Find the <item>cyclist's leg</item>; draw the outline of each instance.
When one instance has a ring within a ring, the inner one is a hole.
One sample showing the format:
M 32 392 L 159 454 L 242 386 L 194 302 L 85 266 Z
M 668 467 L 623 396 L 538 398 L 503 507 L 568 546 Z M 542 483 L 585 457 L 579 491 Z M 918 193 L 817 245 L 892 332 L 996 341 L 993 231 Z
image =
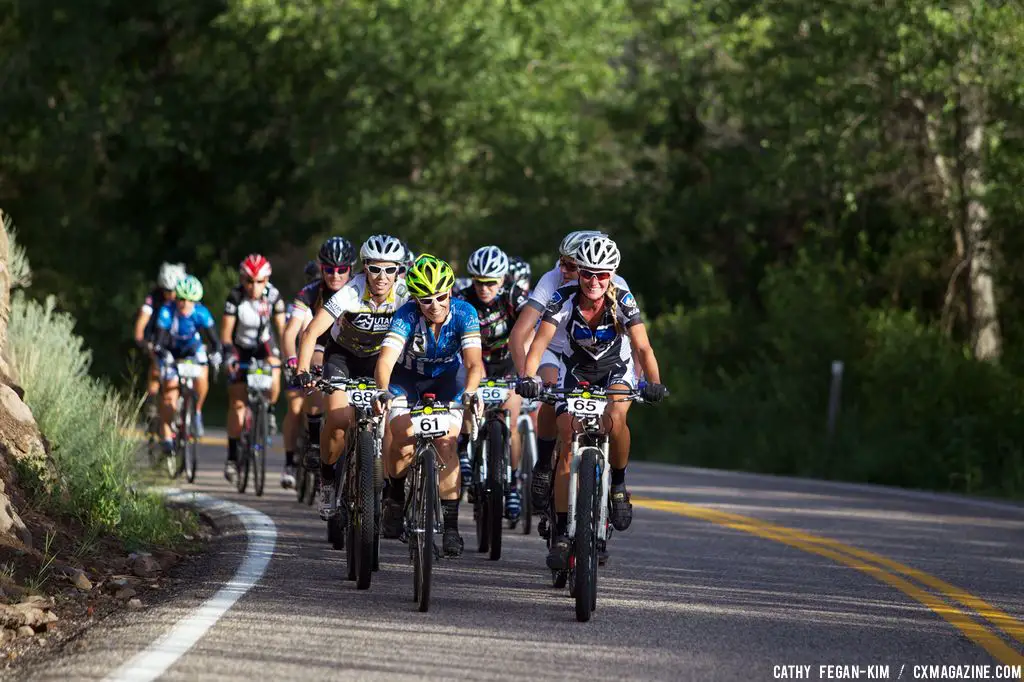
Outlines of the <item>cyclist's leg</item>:
M 414 450 L 415 440 L 408 408 L 392 408 L 385 417 L 388 421 L 386 431 L 390 436 L 385 437 L 384 459 L 385 469 L 389 477 L 387 495 L 382 508 L 381 535 L 386 538 L 397 538 L 401 536 L 403 528 L 403 512 L 405 500 L 405 483 Z M 390 387 L 391 392 L 400 396 L 408 395 L 407 389 L 396 382 L 393 375 Z
M 238 456 L 238 444 L 244 424 L 247 405 L 246 370 L 240 369 L 228 375 L 227 456 L 225 464 L 225 474 L 232 478 Z M 239 349 L 237 360 L 242 363 L 250 363 L 254 357 L 252 353 Z
M 351 422 L 351 415 L 354 411 L 350 405 L 347 391 L 336 391 L 325 396 L 326 409 L 321 437 L 321 498 L 320 511 L 322 517 L 329 516 L 334 512 L 334 502 L 333 489 L 336 477 L 335 466 L 345 447 L 345 431 Z M 350 375 L 346 354 L 335 343 L 330 343 L 325 351 L 323 370 L 324 380 L 348 379 Z
M 306 412 L 308 441 L 310 448 L 316 456 L 318 462 L 320 448 L 322 420 L 322 394 L 318 391 L 314 391 L 306 397 L 304 404 Z M 323 366 L 323 349 L 318 346 L 314 354 L 311 364 L 314 368 Z M 309 461 L 306 466 L 316 466 L 317 462 Z
M 558 435 L 557 461 L 555 472 L 554 490 L 555 518 L 554 540 L 549 551 L 547 562 L 549 569 L 566 570 L 568 563 L 570 542 L 567 536 L 569 483 L 570 479 L 572 431 L 572 416 L 564 411 L 564 406 L 560 405 L 557 419 Z
M 166 450 L 172 439 L 171 423 L 175 416 L 179 391 L 179 384 L 175 364 L 161 362 L 160 368 L 162 383 L 162 398 L 160 414 L 161 418 L 160 436 Z
M 632 509 L 629 493 L 625 484 L 625 471 L 628 464 L 631 437 L 627 421 L 627 413 L 632 403 L 628 401 L 610 402 L 605 415 L 605 422 L 609 435 L 610 480 L 611 520 L 615 529 L 621 531 L 628 528 L 632 519 Z M 609 379 L 609 388 L 622 389 L 635 389 L 635 377 L 631 360 L 625 367 L 612 373 Z
M 269 397 L 269 402 L 271 406 L 271 415 L 273 415 L 273 407 L 278 402 L 281 392 L 281 369 L 282 365 L 280 357 L 280 351 L 278 347 L 270 342 L 266 342 L 265 347 L 264 356 L 267 361 L 272 367 L 272 378 L 273 382 Z
M 458 530 L 458 517 L 460 497 L 460 475 L 458 463 L 457 444 L 458 435 L 463 425 L 463 410 L 452 408 L 448 435 L 434 440 L 439 462 L 439 491 L 442 505 L 444 529 L 443 540 L 443 552 L 450 557 L 461 556 L 464 544 Z M 431 380 L 429 387 L 425 386 L 421 388 L 421 393 L 434 393 L 440 402 L 456 401 L 461 398 L 464 386 L 457 371 L 449 371 Z
M 503 406 L 510 412 L 510 462 L 511 468 L 510 487 L 506 499 L 505 509 L 507 517 L 513 521 L 519 518 L 521 511 L 521 505 L 520 492 L 518 488 L 519 470 L 521 459 L 521 440 L 518 425 L 521 403 L 521 397 L 513 392 Z
M 537 411 L 536 435 L 537 449 L 530 494 L 533 507 L 538 510 L 547 509 L 551 480 L 552 462 L 557 434 L 557 427 L 555 407 L 546 403 L 541 403 Z M 564 366 L 559 358 L 549 351 L 545 351 L 539 373 L 544 384 L 559 384 L 564 374 Z
M 303 426 L 301 421 L 304 399 L 302 392 L 297 389 L 289 389 L 285 391 L 287 406 L 283 427 L 283 436 L 286 458 L 286 467 L 295 465 L 294 458 L 297 445 L 299 429 Z

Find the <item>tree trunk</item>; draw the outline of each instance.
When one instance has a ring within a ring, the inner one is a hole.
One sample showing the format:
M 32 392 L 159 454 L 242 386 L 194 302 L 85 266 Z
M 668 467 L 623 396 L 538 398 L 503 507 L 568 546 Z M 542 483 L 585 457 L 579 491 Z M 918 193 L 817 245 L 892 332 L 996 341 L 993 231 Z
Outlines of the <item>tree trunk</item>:
M 960 178 L 964 207 L 964 233 L 966 240 L 968 263 L 968 310 L 973 354 L 979 360 L 997 362 L 1003 352 L 994 281 L 994 245 L 990 229 L 989 213 L 985 203 L 985 180 L 982 166 L 986 134 L 985 125 L 985 95 L 983 86 L 978 80 L 980 69 L 979 49 L 975 44 L 970 51 L 969 80 L 961 84 L 962 102 L 965 126 L 960 168 Z

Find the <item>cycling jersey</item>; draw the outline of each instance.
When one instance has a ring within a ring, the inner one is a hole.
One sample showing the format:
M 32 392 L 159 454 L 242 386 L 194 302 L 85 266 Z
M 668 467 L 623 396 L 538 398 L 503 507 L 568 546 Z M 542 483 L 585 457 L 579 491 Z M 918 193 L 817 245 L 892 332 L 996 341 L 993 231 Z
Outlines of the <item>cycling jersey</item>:
M 292 303 L 293 316 L 301 316 L 303 320 L 303 330 L 313 318 L 325 301 L 329 300 L 335 292 L 329 289 L 322 280 L 307 284 L 299 291 Z M 329 330 L 316 339 L 316 351 L 323 351 L 324 347 L 330 339 Z
M 568 337 L 568 344 L 562 351 L 563 359 L 567 368 L 581 366 L 590 369 L 606 368 L 631 361 L 632 356 L 627 334 L 628 328 L 642 323 L 640 311 L 634 296 L 628 289 L 616 289 L 615 294 L 615 305 L 606 304 L 594 327 L 583 318 L 577 302 L 580 291 L 577 284 L 573 283 L 554 292 L 543 316 L 543 321 L 556 325 Z
M 421 314 L 418 303 L 410 301 L 396 311 L 382 345 L 396 349 L 401 353 L 398 364 L 416 374 L 426 377 L 436 377 L 447 371 L 456 371 L 461 363 L 461 350 L 481 347 L 479 319 L 475 309 L 468 302 L 453 298 L 448 316 L 435 339 L 429 323 Z
M 531 291 L 526 305 L 544 314 L 544 312 L 551 300 L 552 295 L 561 287 L 575 284 L 575 280 L 565 280 L 562 276 L 560 267 L 556 267 L 544 274 Z M 566 342 L 565 330 L 559 329 L 548 348 L 556 355 L 562 353 Z M 628 291 L 629 287 L 625 280 L 617 275 L 613 275 L 611 282 L 617 289 Z
M 259 299 L 250 299 L 242 286 L 236 286 L 229 292 L 224 311 L 225 316 L 234 316 L 236 320 L 232 336 L 232 343 L 239 348 L 252 349 L 271 341 L 271 321 L 274 316 L 285 311 L 284 303 L 279 292 L 272 284 L 268 283 Z
M 483 359 L 490 373 L 492 367 L 505 364 L 510 355 L 508 344 L 509 334 L 521 309 L 527 300 L 527 293 L 514 284 L 509 290 L 502 289 L 490 303 L 482 303 L 473 285 L 458 292 L 458 296 L 473 306 L 477 312 L 479 319 Z
M 378 305 L 372 299 L 367 283 L 365 274 L 361 273 L 356 276 L 324 303 L 323 307 L 335 320 L 330 330 L 330 335 L 339 346 L 358 357 L 367 357 L 378 354 L 383 340 L 389 329 L 396 311 L 408 301 L 408 292 L 404 282 L 396 282 L 386 299 Z
M 169 302 L 158 310 L 156 326 L 156 343 L 177 358 L 193 356 L 204 349 L 204 342 L 217 352 L 220 352 L 220 343 L 214 332 L 214 320 L 208 309 L 202 303 L 195 303 L 192 313 L 187 317 L 182 315 L 174 302 Z

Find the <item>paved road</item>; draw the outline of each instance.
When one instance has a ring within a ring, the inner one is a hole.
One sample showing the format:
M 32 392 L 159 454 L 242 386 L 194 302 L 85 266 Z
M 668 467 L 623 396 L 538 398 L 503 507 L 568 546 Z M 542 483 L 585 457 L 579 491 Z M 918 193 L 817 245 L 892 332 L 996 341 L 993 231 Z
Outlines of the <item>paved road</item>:
M 888 666 L 889 679 L 921 679 L 926 672 L 1004 673 L 1003 664 L 1024 665 L 1024 508 L 984 506 L 936 496 L 915 496 L 881 489 L 641 464 L 630 467 L 629 481 L 637 503 L 632 529 L 613 538 L 611 559 L 601 575 L 598 609 L 591 623 L 577 623 L 566 591 L 551 589 L 538 536 L 508 535 L 500 563 L 471 552 L 436 569 L 431 612 L 417 613 L 411 600 L 411 570 L 405 545 L 385 540 L 381 567 L 370 590 L 361 592 L 343 580 L 344 556 L 327 546 L 324 527 L 311 508 L 297 505 L 292 492 L 270 487 L 262 498 L 234 493 L 220 476 L 222 447 L 206 446 L 201 453 L 201 476 L 191 488 L 265 512 L 277 527 L 276 545 L 264 575 L 160 678 L 169 680 L 344 679 L 762 680 L 807 670 L 809 680 L 858 671 L 865 680 L 872 665 Z M 159 638 L 231 580 L 248 546 L 243 524 L 220 512 L 223 530 L 210 555 L 189 568 L 189 587 L 158 605 L 110 618 L 49 662 L 19 674 L 29 680 L 101 679 Z M 469 547 L 474 536 L 469 510 L 463 508 L 462 531 Z M 971 669 L 914 669 L 918 666 L 991 666 Z M 274 454 L 274 484 L 283 455 Z

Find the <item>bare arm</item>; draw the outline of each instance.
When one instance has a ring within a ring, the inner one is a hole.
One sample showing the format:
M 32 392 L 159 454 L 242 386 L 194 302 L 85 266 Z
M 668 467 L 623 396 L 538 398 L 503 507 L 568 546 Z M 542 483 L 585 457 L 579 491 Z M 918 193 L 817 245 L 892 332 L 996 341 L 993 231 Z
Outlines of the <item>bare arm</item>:
M 538 329 L 529 350 L 525 363 L 523 376 L 531 377 L 536 376 L 544 352 L 548 347 L 558 327 L 553 322 L 543 321 Z
M 288 321 L 281 338 L 282 351 L 286 359 L 297 355 L 296 343 L 298 335 L 302 331 L 303 319 L 305 315 L 305 311 L 296 310 L 292 316 Z
M 309 324 L 303 337 L 299 353 L 297 370 L 300 372 L 308 372 L 315 350 L 316 342 L 317 338 L 325 332 L 332 326 L 334 319 L 326 310 L 321 309 Z M 292 322 L 296 319 L 293 317 Z
M 380 390 L 388 390 L 393 369 L 400 355 L 400 350 L 389 346 L 382 346 L 378 358 L 375 368 L 375 382 Z
M 233 334 L 237 321 L 237 316 L 225 314 L 222 317 L 220 338 L 222 343 L 226 345 L 232 344 Z
M 274 325 L 277 337 L 281 342 L 283 346 L 284 335 L 286 323 L 286 316 L 284 312 L 274 314 Z
M 509 347 L 516 370 L 521 376 L 527 374 L 525 370 L 527 355 L 527 350 L 530 346 L 530 340 L 537 322 L 542 312 L 527 304 L 521 311 L 509 336 Z
M 140 308 L 139 312 L 136 319 L 134 327 L 134 340 L 140 345 L 143 341 L 145 328 L 152 316 L 153 312 L 151 309 L 148 313 L 144 308 Z
M 638 359 L 647 381 L 651 383 L 661 383 L 658 364 L 644 324 L 637 324 L 628 328 L 628 333 L 633 349 L 634 356 Z
M 485 373 L 485 367 L 482 358 L 482 350 L 478 347 L 462 348 L 462 356 L 463 362 L 466 368 L 466 382 L 464 390 L 467 393 L 474 393 L 479 389 L 479 384 Z

